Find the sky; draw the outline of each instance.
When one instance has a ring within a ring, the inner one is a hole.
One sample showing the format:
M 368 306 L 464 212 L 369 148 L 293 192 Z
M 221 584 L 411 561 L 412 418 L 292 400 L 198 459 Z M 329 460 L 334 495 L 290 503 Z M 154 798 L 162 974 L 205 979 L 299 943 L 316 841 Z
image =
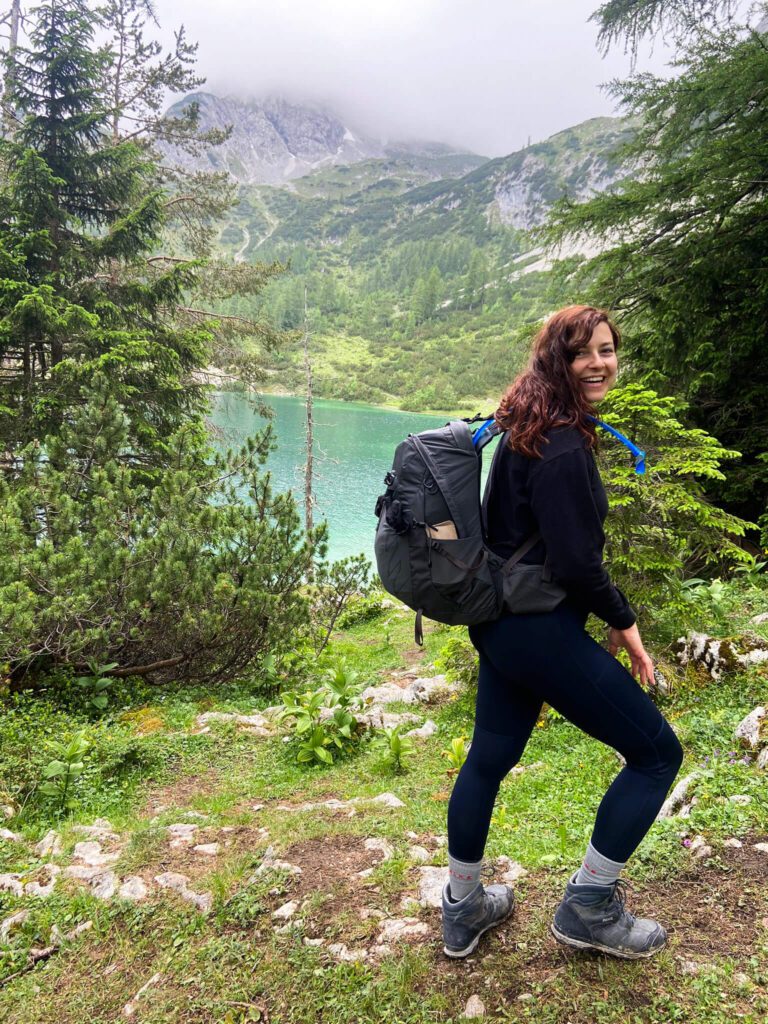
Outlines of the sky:
M 490 157 L 505 155 L 591 117 L 617 113 L 613 99 L 599 86 L 629 73 L 631 60 L 617 47 L 603 58 L 596 47 L 597 26 L 588 19 L 601 0 L 269 0 L 157 0 L 156 8 L 163 39 L 183 22 L 190 40 L 199 42 L 197 70 L 208 79 L 203 88 L 216 94 L 258 99 L 268 94 L 321 104 L 338 113 L 349 127 L 381 139 L 419 138 L 449 143 Z M 669 53 L 660 42 L 645 47 L 638 56 L 638 69 L 665 75 Z

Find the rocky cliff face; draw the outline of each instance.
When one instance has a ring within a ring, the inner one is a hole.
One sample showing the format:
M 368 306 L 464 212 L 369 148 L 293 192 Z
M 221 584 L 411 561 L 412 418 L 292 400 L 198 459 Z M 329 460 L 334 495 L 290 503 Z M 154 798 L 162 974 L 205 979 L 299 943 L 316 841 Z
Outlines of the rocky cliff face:
M 602 117 L 593 119 L 559 133 L 542 142 L 487 165 L 489 182 L 492 187 L 492 198 L 487 211 L 489 218 L 498 218 L 504 225 L 523 230 L 529 230 L 544 222 L 551 204 L 565 196 L 579 202 L 608 189 L 634 170 L 615 156 L 615 150 L 632 130 L 630 123 L 623 119 Z
M 239 183 L 280 185 L 323 168 L 338 165 L 350 165 L 373 158 L 385 158 L 439 162 L 463 152 L 437 143 L 381 143 L 352 130 L 331 113 L 307 105 L 291 103 L 278 97 L 249 101 L 218 97 L 208 93 L 199 92 L 186 97 L 167 111 L 169 116 L 177 115 L 194 100 L 200 105 L 200 125 L 202 129 L 233 127 L 231 137 L 220 146 L 212 147 L 198 158 L 170 146 L 165 149 L 168 159 L 191 170 L 227 170 Z M 460 175 L 483 162 L 483 158 L 467 152 L 465 161 L 458 160 L 455 174 Z

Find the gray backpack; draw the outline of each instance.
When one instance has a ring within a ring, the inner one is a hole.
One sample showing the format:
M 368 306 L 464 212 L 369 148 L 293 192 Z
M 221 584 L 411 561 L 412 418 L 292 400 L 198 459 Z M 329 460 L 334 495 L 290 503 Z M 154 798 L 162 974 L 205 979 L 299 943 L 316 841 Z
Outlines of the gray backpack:
M 374 546 L 378 572 L 385 589 L 416 612 L 416 643 L 423 643 L 422 616 L 450 625 L 472 625 L 496 619 L 504 612 L 543 612 L 552 610 L 565 596 L 566 591 L 554 581 L 545 565 L 519 563 L 541 536 L 537 531 L 506 561 L 486 547 L 484 514 L 492 489 L 493 463 L 482 505 L 480 493 L 482 447 L 500 430 L 488 420 L 473 435 L 469 421 L 458 420 L 436 429 L 410 435 L 396 447 L 392 470 L 383 478 L 387 489 L 377 500 L 375 512 L 379 519 Z

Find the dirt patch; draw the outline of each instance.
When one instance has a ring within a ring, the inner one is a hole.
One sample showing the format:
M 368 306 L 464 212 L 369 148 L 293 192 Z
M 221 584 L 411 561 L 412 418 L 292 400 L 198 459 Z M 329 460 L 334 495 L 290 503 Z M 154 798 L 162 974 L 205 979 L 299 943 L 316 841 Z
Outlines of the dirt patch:
M 204 876 L 216 869 L 236 855 L 251 854 L 257 859 L 268 843 L 268 838 L 249 826 L 233 826 L 230 831 L 224 831 L 221 827 L 200 825 L 194 832 L 192 843 L 171 847 L 174 837 L 161 827 L 160 849 L 153 848 L 150 860 L 144 863 L 140 862 L 129 871 L 122 871 L 119 862 L 117 868 L 121 875 L 130 873 L 141 877 L 152 887 L 156 875 L 167 872 L 176 872 L 187 876 L 193 889 L 205 888 Z M 218 843 L 219 851 L 214 855 L 195 852 L 194 846 Z
M 637 916 L 651 917 L 663 923 L 670 936 L 668 947 L 656 958 L 633 964 L 594 952 L 574 950 L 555 942 L 548 927 L 565 885 L 565 877 L 547 873 L 529 875 L 514 886 L 518 903 L 511 918 L 483 937 L 476 953 L 462 962 L 449 961 L 442 953 L 438 941 L 434 943 L 434 972 L 425 991 L 441 985 L 458 1004 L 477 991 L 489 1010 L 512 1003 L 535 990 L 542 993 L 564 973 L 569 977 L 568 1019 L 574 1024 L 593 1020 L 587 1004 L 610 986 L 603 972 L 616 970 L 621 986 L 625 1009 L 647 1006 L 661 991 L 676 999 L 679 993 L 670 989 L 670 956 L 673 962 L 671 977 L 683 979 L 688 970 L 705 969 L 716 961 L 731 960 L 735 971 L 746 971 L 762 934 L 768 936 L 768 888 L 765 884 L 768 856 L 751 848 L 751 844 L 764 840 L 758 836 L 745 840 L 743 848 L 721 852 L 728 869 L 704 865 L 689 868 L 674 880 L 658 883 L 632 883 L 626 898 L 627 908 Z M 427 920 L 439 937 L 441 924 L 439 910 L 429 909 Z M 583 1011 L 576 1003 L 585 1000 Z M 573 969 L 579 973 L 573 982 Z M 740 1008 L 734 999 L 734 1012 Z
M 210 792 L 218 788 L 221 781 L 219 770 L 210 769 L 202 773 L 194 775 L 181 775 L 170 784 L 151 788 L 138 814 L 139 818 L 151 818 L 169 808 L 183 808 L 188 806 L 194 799 L 202 793 Z
M 339 835 L 308 840 L 294 844 L 279 855 L 281 859 L 301 868 L 301 875 L 291 875 L 282 887 L 274 909 L 285 900 L 311 901 L 295 914 L 305 922 L 305 935 L 333 941 L 337 938 L 351 947 L 373 938 L 381 918 L 391 916 L 379 894 L 379 888 L 373 880 L 359 877 L 358 872 L 374 868 L 385 860 L 382 851 L 366 849 L 364 837 Z

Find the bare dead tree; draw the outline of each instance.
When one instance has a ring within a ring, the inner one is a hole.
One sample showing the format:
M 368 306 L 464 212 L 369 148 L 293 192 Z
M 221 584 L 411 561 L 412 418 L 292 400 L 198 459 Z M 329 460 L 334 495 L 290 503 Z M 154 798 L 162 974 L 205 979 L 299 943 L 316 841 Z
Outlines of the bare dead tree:
M 8 25 L 8 33 L 7 62 L 3 87 L 2 110 L 2 135 L 11 135 L 13 123 L 13 112 L 10 105 L 10 96 L 13 72 L 13 61 L 18 42 L 19 31 L 23 16 L 21 8 L 21 0 L 11 0 L 10 8 L 0 19 L 0 24 Z
M 305 527 L 308 534 L 313 530 L 314 523 L 313 516 L 313 507 L 314 503 L 313 490 L 314 439 L 313 430 L 313 392 L 312 365 L 309 350 L 309 331 L 307 297 L 307 288 L 305 284 L 304 291 L 304 319 L 303 342 L 304 366 L 306 382 L 306 456 L 304 482 Z

